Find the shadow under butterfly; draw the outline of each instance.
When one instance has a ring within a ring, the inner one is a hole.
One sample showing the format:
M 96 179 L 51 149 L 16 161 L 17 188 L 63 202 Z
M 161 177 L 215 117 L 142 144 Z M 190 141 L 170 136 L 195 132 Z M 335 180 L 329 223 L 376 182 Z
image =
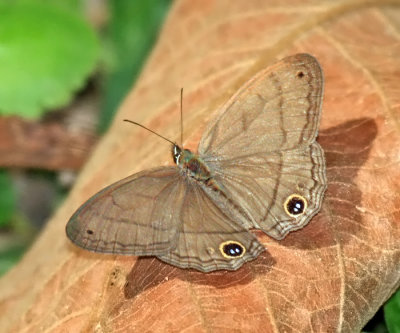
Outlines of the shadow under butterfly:
M 322 70 L 317 60 L 309 54 L 299 54 L 285 58 L 260 72 L 243 85 L 238 91 L 221 109 L 215 119 L 210 122 L 199 144 L 197 154 L 173 144 L 172 153 L 176 166 L 165 166 L 143 171 L 126 178 L 107 187 L 93 196 L 76 211 L 67 224 L 66 231 L 68 238 L 79 247 L 95 252 L 142 256 L 154 256 L 167 263 L 182 268 L 193 268 L 203 272 L 218 270 L 236 270 L 246 262 L 255 259 L 265 248 L 249 230 L 258 229 L 277 240 L 283 239 L 289 232 L 303 228 L 320 209 L 326 187 L 325 162 L 322 149 L 316 141 L 320 118 L 324 83 Z

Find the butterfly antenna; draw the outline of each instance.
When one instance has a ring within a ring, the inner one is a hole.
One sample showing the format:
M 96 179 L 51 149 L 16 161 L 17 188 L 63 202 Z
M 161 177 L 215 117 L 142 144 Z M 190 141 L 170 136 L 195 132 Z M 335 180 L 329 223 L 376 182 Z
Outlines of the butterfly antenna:
M 180 105 L 180 112 L 181 114 L 180 113 L 181 123 L 181 148 L 183 145 L 183 88 L 181 88 Z
M 176 146 L 176 143 L 159 134 L 152 130 L 146 127 L 145 126 L 133 121 L 126 119 L 122 120 L 133 124 L 145 129 L 150 132 L 165 140 L 169 142 L 175 146 Z

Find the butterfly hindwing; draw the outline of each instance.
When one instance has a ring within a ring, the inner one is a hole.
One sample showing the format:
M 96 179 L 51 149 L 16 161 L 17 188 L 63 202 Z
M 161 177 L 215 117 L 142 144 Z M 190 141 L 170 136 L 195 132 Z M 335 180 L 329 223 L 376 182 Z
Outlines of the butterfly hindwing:
M 181 216 L 183 223 L 177 237 L 176 247 L 164 255 L 159 255 L 158 258 L 171 264 L 183 268 L 194 268 L 201 271 L 206 272 L 223 269 L 230 270 L 236 270 L 245 262 L 256 258 L 264 249 L 255 236 L 236 222 L 225 215 L 196 183 L 189 180 L 187 186 L 185 197 L 183 202 Z
M 275 239 L 282 239 L 291 231 L 301 228 L 319 211 L 326 185 L 323 153 L 319 145 L 314 144 L 299 150 L 282 151 L 265 154 L 243 156 L 238 160 L 231 159 L 215 161 L 208 161 L 208 165 L 213 169 L 215 181 L 223 185 L 226 195 L 234 199 L 234 201 L 247 214 L 243 214 L 232 206 L 226 211 L 231 213 L 230 217 L 249 229 L 254 228 L 260 229 Z M 304 211 L 297 214 L 290 214 L 290 198 L 299 197 L 299 204 L 304 197 Z M 228 203 L 222 203 L 224 207 Z

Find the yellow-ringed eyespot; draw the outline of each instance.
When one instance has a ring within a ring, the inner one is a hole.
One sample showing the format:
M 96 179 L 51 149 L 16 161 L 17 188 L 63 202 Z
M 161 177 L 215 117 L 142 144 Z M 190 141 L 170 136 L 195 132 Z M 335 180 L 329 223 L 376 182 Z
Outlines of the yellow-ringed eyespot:
M 298 194 L 293 194 L 288 197 L 284 203 L 284 208 L 286 213 L 290 216 L 295 218 L 302 215 L 306 210 L 308 205 L 307 200 L 302 196 Z
M 221 253 L 224 257 L 228 259 L 239 258 L 243 257 L 246 251 L 245 247 L 239 242 L 237 241 L 230 240 L 228 241 L 222 242 L 219 247 Z

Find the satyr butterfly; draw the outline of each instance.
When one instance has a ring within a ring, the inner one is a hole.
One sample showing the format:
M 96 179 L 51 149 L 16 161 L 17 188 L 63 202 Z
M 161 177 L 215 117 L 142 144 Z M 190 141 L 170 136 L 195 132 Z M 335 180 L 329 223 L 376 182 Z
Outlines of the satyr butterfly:
M 289 232 L 304 227 L 320 209 L 326 187 L 325 164 L 323 151 L 316 139 L 320 119 L 324 84 L 322 71 L 317 59 L 307 54 L 298 54 L 283 59 L 274 65 L 263 70 L 249 80 L 238 91 L 221 109 L 206 128 L 196 154 L 173 143 L 172 156 L 176 166 L 165 166 L 143 171 L 110 185 L 93 196 L 78 209 L 68 222 L 66 232 L 71 241 L 80 247 L 94 252 L 143 256 L 155 256 L 165 262 L 181 268 L 192 268 L 205 272 L 223 269 L 236 271 L 244 262 L 255 259 L 265 248 L 249 230 L 258 229 L 277 240 L 284 238 Z

